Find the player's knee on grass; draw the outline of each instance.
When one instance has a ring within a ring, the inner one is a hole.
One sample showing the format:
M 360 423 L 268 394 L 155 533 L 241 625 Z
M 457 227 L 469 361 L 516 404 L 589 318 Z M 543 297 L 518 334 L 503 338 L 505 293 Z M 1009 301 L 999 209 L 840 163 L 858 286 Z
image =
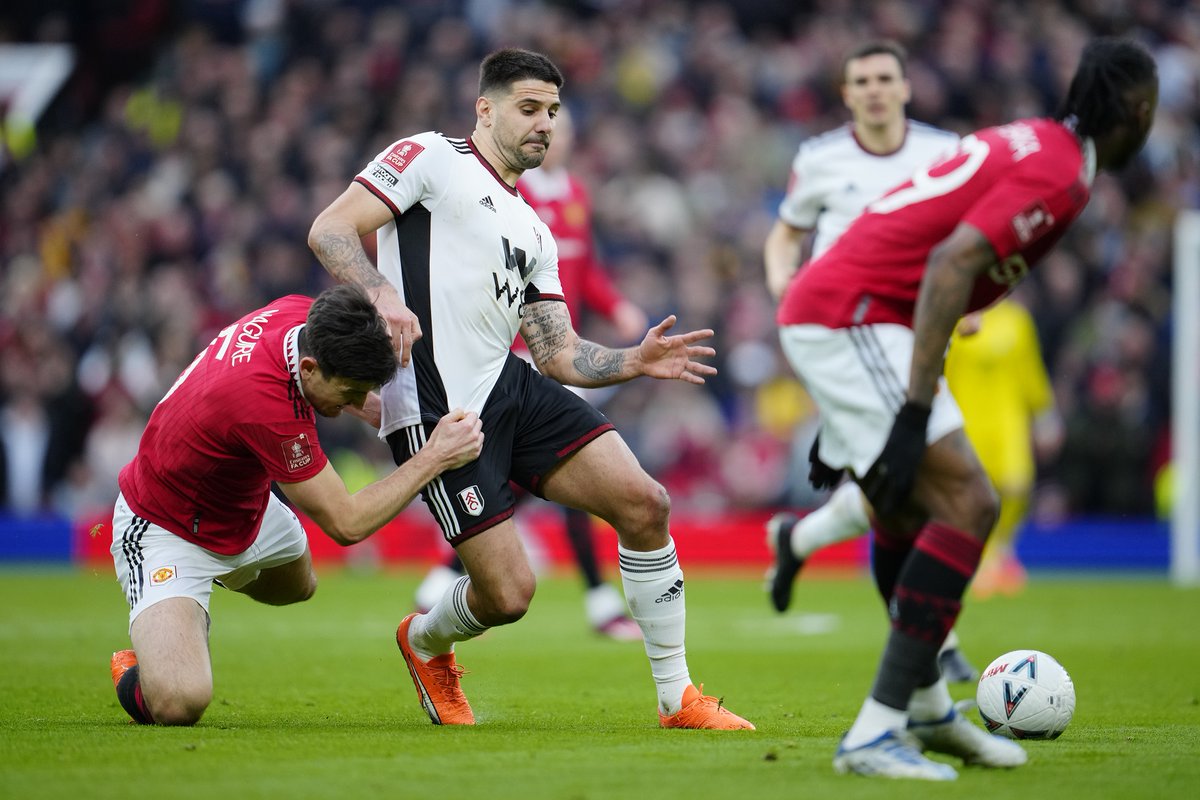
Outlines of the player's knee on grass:
M 212 699 L 212 684 L 201 679 L 178 684 L 170 688 L 157 691 L 143 684 L 143 692 L 155 722 L 160 725 L 175 726 L 188 726 L 196 724 L 201 718 Z

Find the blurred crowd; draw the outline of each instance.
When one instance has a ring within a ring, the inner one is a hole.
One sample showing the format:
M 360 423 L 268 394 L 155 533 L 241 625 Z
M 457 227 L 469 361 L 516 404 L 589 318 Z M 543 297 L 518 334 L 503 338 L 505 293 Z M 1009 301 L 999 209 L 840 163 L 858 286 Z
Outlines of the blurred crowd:
M 4 508 L 85 516 L 112 507 L 118 471 L 132 455 L 149 411 L 199 349 L 227 322 L 283 293 L 317 293 L 330 281 L 305 245 L 309 224 L 376 152 L 403 135 L 432 129 L 463 137 L 473 130 L 479 59 L 498 46 L 518 45 L 546 52 L 562 67 L 578 135 L 572 167 L 594 191 L 599 248 L 623 292 L 654 317 L 676 312 L 685 328 L 715 328 L 720 376 L 703 388 L 645 380 L 624 386 L 604 407 L 649 470 L 669 488 L 677 513 L 706 513 L 810 501 L 794 433 L 813 425 L 811 406 L 781 357 L 760 254 L 800 140 L 846 122 L 837 85 L 843 54 L 868 38 L 891 37 L 908 47 L 914 96 L 909 116 L 959 131 L 1053 112 L 1088 37 L 1111 32 L 1135 36 L 1150 46 L 1160 64 L 1161 100 L 1156 124 L 1141 160 L 1119 176 L 1099 176 L 1088 211 L 1020 292 L 1035 316 L 1068 435 L 1058 457 L 1043 466 L 1036 508 L 1041 515 L 1152 515 L 1155 477 L 1168 460 L 1172 227 L 1178 208 L 1200 208 L 1200 2 L 938 0 L 688 2 L 673 0 L 387 2 L 318 0 L 130 0 L 99 6 L 47 3 L 0 20 L 0 42 L 73 42 L 79 58 L 75 75 L 44 117 L 32 152 L 0 158 L 0 423 Z M 325 447 L 369 472 L 389 462 L 386 448 L 356 421 L 324 427 Z M 576 326 L 597 341 L 616 343 L 602 320 L 584 318 Z

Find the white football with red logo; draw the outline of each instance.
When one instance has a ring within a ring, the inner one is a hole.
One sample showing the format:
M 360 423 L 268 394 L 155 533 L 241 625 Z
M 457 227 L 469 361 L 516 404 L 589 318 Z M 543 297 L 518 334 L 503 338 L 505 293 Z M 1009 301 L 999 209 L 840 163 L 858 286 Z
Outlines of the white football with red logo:
M 1076 693 L 1071 677 L 1058 661 L 1044 652 L 1033 650 L 1016 650 L 997 657 L 982 672 L 977 689 L 978 709 L 985 725 L 991 733 L 1015 739 L 1057 739 L 1069 724 L 1075 711 Z

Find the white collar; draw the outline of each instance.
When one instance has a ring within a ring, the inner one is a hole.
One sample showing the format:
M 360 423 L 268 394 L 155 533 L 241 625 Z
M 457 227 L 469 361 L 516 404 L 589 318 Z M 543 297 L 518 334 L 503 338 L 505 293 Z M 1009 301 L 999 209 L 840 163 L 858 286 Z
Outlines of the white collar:
M 288 331 L 283 340 L 285 362 L 301 397 L 308 401 L 304 394 L 302 382 L 300 378 L 299 366 L 300 356 L 298 350 L 298 337 L 300 332 L 306 325 L 300 324 Z

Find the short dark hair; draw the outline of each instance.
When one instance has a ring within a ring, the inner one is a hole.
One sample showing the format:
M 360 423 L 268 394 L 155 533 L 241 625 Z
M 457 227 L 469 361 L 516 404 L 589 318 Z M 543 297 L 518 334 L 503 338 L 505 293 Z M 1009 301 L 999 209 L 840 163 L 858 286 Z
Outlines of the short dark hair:
M 841 75 L 841 82 L 845 84 L 846 76 L 846 71 L 850 62 L 874 55 L 891 55 L 896 59 L 899 65 L 902 77 L 906 77 L 906 68 L 907 52 L 903 46 L 897 42 L 890 40 L 877 40 L 862 44 L 847 54 L 843 61 Z
M 1157 69 L 1154 59 L 1146 49 L 1132 40 L 1114 37 L 1099 37 L 1086 44 L 1068 91 L 1055 116 L 1060 122 L 1074 116 L 1076 133 L 1084 137 L 1102 135 L 1129 121 L 1133 111 L 1125 94 L 1129 91 L 1157 81 Z
M 323 291 L 312 303 L 298 341 L 299 355 L 313 357 L 326 378 L 338 377 L 369 383 L 374 386 L 381 386 L 393 378 L 399 367 L 386 323 L 364 291 L 356 285 L 342 284 Z
M 505 48 L 489 54 L 481 63 L 480 74 L 479 95 L 483 96 L 497 89 L 508 90 L 515 81 L 533 79 L 552 83 L 561 90 L 564 82 L 562 74 L 556 65 L 546 56 L 540 53 L 518 48 Z

